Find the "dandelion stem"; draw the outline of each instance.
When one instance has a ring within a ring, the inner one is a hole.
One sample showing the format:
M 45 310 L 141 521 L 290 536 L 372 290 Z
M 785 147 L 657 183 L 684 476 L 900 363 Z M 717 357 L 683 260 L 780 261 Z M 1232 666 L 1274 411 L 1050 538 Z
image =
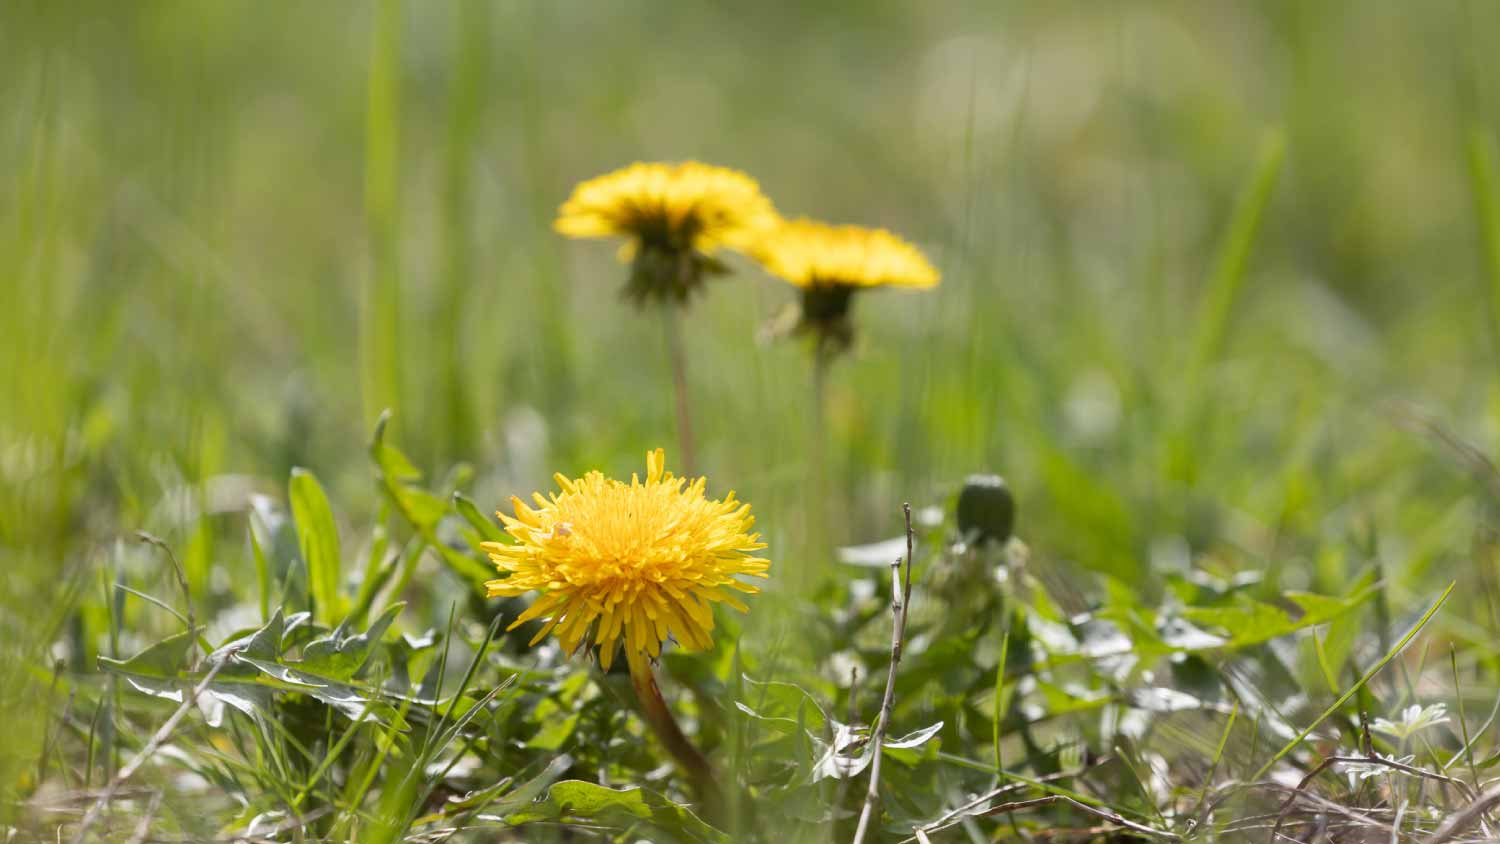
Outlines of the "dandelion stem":
M 681 334 L 680 319 L 680 306 L 670 301 L 663 304 L 665 329 L 669 356 L 672 366 L 676 419 L 680 453 L 685 477 L 696 478 L 696 459 L 690 409 L 687 392 L 686 363 Z
M 879 792 L 883 753 L 883 740 L 891 722 L 898 670 L 904 646 L 904 638 L 911 600 L 911 572 L 914 543 L 910 503 L 903 503 L 906 531 L 906 551 L 904 562 L 899 556 L 891 566 L 893 630 L 887 682 L 879 713 L 873 729 L 870 741 L 873 756 L 870 765 L 869 784 L 852 843 L 863 844 L 867 833 L 878 820 L 873 816 L 880 799 Z
M 813 507 L 807 513 L 813 521 L 807 534 L 816 558 L 820 558 L 826 550 L 823 546 L 829 523 L 828 501 L 829 495 L 826 451 L 827 453 L 827 376 L 833 353 L 826 341 L 820 337 L 816 342 L 811 382 L 812 392 L 810 460 L 813 487 L 811 499 Z
M 645 657 L 628 659 L 632 684 L 646 720 L 662 744 L 692 781 L 710 816 L 718 814 L 725 804 L 712 767 L 706 758 L 682 731 L 662 695 L 653 670 Z

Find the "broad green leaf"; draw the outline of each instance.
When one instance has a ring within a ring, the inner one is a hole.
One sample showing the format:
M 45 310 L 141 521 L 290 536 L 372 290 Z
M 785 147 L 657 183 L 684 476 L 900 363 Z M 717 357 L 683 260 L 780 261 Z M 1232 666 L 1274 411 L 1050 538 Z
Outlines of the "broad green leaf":
M 233 636 L 215 652 L 214 656 L 223 657 L 228 649 L 243 643 L 242 652 L 247 655 L 268 659 L 278 657 L 282 651 L 281 643 L 286 624 L 283 611 L 279 608 L 262 627 L 244 636 Z
M 578 780 L 565 780 L 554 784 L 548 790 L 546 799 L 529 808 L 509 815 L 505 819 L 512 824 L 554 820 L 589 820 L 599 823 L 630 827 L 643 820 L 663 828 L 691 836 L 695 841 L 724 842 L 728 839 L 720 832 L 700 819 L 688 807 L 675 803 L 660 795 L 633 785 L 616 789 Z
M 482 541 L 499 542 L 511 542 L 509 538 L 493 520 L 484 516 L 473 501 L 459 492 L 455 492 L 453 496 L 454 508 L 477 533 Z
M 110 672 L 141 677 L 162 679 L 175 678 L 186 663 L 186 657 L 195 640 L 192 631 L 184 631 L 168 637 L 148 647 L 132 657 L 122 660 L 101 656 L 97 658 L 101 669 Z
M 1286 593 L 1286 597 L 1304 610 L 1303 614 L 1294 620 L 1284 609 L 1243 598 L 1236 606 L 1207 608 L 1189 607 L 1184 609 L 1181 614 L 1194 624 L 1222 628 L 1230 633 L 1227 647 L 1239 648 L 1257 644 L 1333 620 L 1356 608 L 1374 594 L 1374 585 L 1367 585 L 1348 597 L 1340 598 L 1296 592 Z
M 394 446 L 381 442 L 377 442 L 372 447 L 372 455 L 382 472 L 393 480 L 404 482 L 421 480 L 422 474 L 405 454 Z
M 556 817 L 597 818 L 608 812 L 624 812 L 636 818 L 647 819 L 651 817 L 652 811 L 639 787 L 627 787 L 618 790 L 578 780 L 570 780 L 557 783 L 548 790 L 547 803 L 556 810 Z
M 422 478 L 409 459 L 396 448 L 383 442 L 384 415 L 370 446 L 370 453 L 379 471 L 379 487 L 401 515 L 438 554 L 443 563 L 480 593 L 484 593 L 484 582 L 494 575 L 492 568 L 474 557 L 450 546 L 438 537 L 437 525 L 448 512 L 448 505 L 441 498 L 414 484 Z
M 302 670 L 322 676 L 342 680 L 350 680 L 356 676 L 369 659 L 372 649 L 404 607 L 404 602 L 390 605 L 369 627 L 365 632 L 353 635 L 343 635 L 342 626 L 326 637 L 313 641 L 304 647 L 301 660 L 296 663 Z
M 804 726 L 797 718 L 775 717 L 763 715 L 744 703 L 737 700 L 734 705 L 739 711 L 751 718 L 763 723 L 782 734 L 792 734 L 798 730 L 805 730 Z
M 541 728 L 527 743 L 527 747 L 541 750 L 554 751 L 560 749 L 573 734 L 577 727 L 579 716 L 578 712 L 563 718 L 557 718 L 549 719 Z
M 882 744 L 882 750 L 885 756 L 896 760 L 907 766 L 913 766 L 926 757 L 934 757 L 941 741 L 932 742 L 944 725 L 942 720 L 901 737 L 886 739 Z
M 1183 609 L 1182 614 L 1193 623 L 1201 626 L 1221 628 L 1229 634 L 1229 646 L 1235 646 L 1256 643 L 1277 637 L 1291 631 L 1295 626 L 1288 614 L 1280 608 L 1257 601 L 1245 601 L 1238 606 L 1206 608 L 1188 607 Z
M 935 723 L 898 738 L 884 740 L 882 746 L 887 749 L 906 749 L 918 747 L 924 744 L 934 737 L 944 727 L 944 722 L 939 721 Z
M 495 815 L 501 817 L 530 806 L 550 785 L 558 780 L 573 764 L 573 758 L 565 753 L 553 758 L 542 772 L 509 791 L 509 782 L 503 782 L 466 796 L 458 805 L 463 808 L 486 805 L 498 794 L 504 794 L 489 810 Z
M 309 591 L 316 619 L 331 625 L 341 612 L 339 595 L 340 573 L 339 542 L 336 523 L 326 495 L 321 485 L 311 473 L 301 468 L 294 468 L 289 487 L 289 497 L 298 535 L 301 552 L 308 569 Z
M 436 549 L 444 563 L 463 579 L 473 584 L 479 590 L 484 591 L 484 583 L 496 576 L 496 571 L 490 566 L 462 552 L 442 544 L 435 544 L 431 547 Z
M 378 690 L 317 675 L 300 669 L 296 664 L 242 656 L 238 660 L 254 667 L 267 677 L 279 682 L 274 687 L 283 691 L 300 692 L 335 707 L 349 719 L 357 719 L 366 714 L 383 725 L 391 725 L 397 714 L 395 707 L 376 698 L 381 694 Z
M 821 735 L 831 720 L 815 696 L 799 685 L 782 681 L 759 681 L 747 675 L 742 675 L 742 680 L 754 688 L 745 695 L 752 706 L 737 702 L 736 707 L 752 717 L 770 722 L 795 725 L 800 721 L 804 723 L 805 729 L 815 735 Z M 811 709 L 806 709 L 805 704 L 811 704 Z
M 447 506 L 440 498 L 416 486 L 404 484 L 397 484 L 392 487 L 392 492 L 403 515 L 418 528 L 427 529 L 434 528 L 447 512 Z

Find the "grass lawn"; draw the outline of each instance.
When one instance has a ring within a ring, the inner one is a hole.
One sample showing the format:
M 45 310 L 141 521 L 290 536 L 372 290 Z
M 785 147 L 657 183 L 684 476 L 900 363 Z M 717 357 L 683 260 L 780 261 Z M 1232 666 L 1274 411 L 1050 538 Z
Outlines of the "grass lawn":
M 1480 2 L 915 2 L 707 4 L 506 1 L 253 3 L 242 0 L 13 0 L 0 9 L 0 841 L 709 842 L 1482 841 L 1500 834 L 1500 76 L 1500 7 Z M 673 229 L 625 188 L 623 239 L 559 210 L 581 184 L 636 162 L 692 161 L 735 169 L 757 183 L 679 200 Z M 798 275 L 834 233 L 791 245 L 760 194 L 783 216 L 885 229 Z

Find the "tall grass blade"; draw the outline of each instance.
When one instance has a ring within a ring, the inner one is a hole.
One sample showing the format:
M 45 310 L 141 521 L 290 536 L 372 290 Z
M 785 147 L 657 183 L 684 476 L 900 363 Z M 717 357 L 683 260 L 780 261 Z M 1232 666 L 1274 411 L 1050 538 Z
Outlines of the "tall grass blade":
M 463 367 L 464 323 L 468 287 L 474 282 L 470 238 L 473 199 L 471 190 L 473 161 L 484 106 L 483 83 L 488 68 L 489 4 L 486 0 L 462 0 L 457 16 L 458 58 L 451 89 L 443 188 L 443 248 L 444 258 L 441 313 L 445 326 L 442 336 L 440 376 L 433 383 L 444 392 L 441 401 L 443 443 L 449 456 L 466 454 L 476 443 L 475 417 Z
M 1206 373 L 1222 352 L 1235 308 L 1239 301 L 1254 244 L 1285 157 L 1286 139 L 1284 130 L 1276 129 L 1268 132 L 1261 143 L 1255 170 L 1239 195 L 1201 300 L 1195 322 L 1196 328 L 1183 382 L 1182 398 L 1186 403 L 1170 445 L 1169 470 L 1170 477 L 1191 481 L 1196 473 L 1197 460 L 1193 450 L 1208 403 L 1204 388 Z
M 247 528 L 247 534 L 256 576 L 258 604 L 261 623 L 267 622 L 270 618 L 271 592 L 272 587 L 270 566 L 256 533 L 253 514 L 250 518 L 252 522 Z
M 370 248 L 371 267 L 364 295 L 361 331 L 362 392 L 366 418 L 376 418 L 384 408 L 403 408 L 401 363 L 402 357 L 400 322 L 401 302 L 399 232 L 399 149 L 400 119 L 399 60 L 401 9 L 400 0 L 381 0 L 376 17 L 368 80 L 365 134 L 365 216 Z
M 1219 355 L 1226 338 L 1232 314 L 1240 296 L 1253 247 L 1285 157 L 1286 137 L 1283 129 L 1269 131 L 1261 143 L 1255 170 L 1237 199 L 1234 210 L 1200 306 L 1190 366 L 1191 384 L 1197 386 L 1204 370 Z
M 1497 184 L 1497 161 L 1496 140 L 1493 132 L 1476 127 L 1470 131 L 1468 141 L 1468 168 L 1480 243 L 1480 254 L 1483 277 L 1487 285 L 1487 312 L 1490 332 L 1497 354 L 1500 354 L 1500 206 L 1497 202 L 1497 192 L 1500 188 Z
M 1003 774 L 1003 760 L 1001 744 L 1003 720 L 1008 708 L 1005 681 L 1005 674 L 1010 642 L 1010 633 L 1007 627 L 1002 639 L 999 660 L 997 665 L 994 686 L 993 732 L 992 738 L 995 769 L 997 775 Z
M 315 619 L 330 625 L 336 624 L 342 614 L 339 597 L 340 571 L 340 552 L 337 526 L 325 492 L 315 476 L 303 469 L 293 469 L 289 490 L 289 496 L 303 560 L 307 568 L 308 588 Z

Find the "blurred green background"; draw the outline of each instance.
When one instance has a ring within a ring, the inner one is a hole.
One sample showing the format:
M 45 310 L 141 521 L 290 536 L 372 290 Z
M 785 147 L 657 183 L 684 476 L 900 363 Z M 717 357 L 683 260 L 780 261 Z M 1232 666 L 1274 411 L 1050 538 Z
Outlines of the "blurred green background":
M 1444 621 L 1453 636 L 1492 639 L 1487 569 L 1472 554 L 1486 517 L 1467 463 L 1411 418 L 1420 413 L 1483 451 L 1500 444 L 1495 348 L 1472 161 L 1499 117 L 1491 62 L 1500 7 L 1474 2 L 796 3 L 792 4 L 69 2 L 18 0 L 0 5 L 0 563 L 5 706 L 21 727 L 1 744 L 8 769 L 34 756 L 45 665 L 92 666 L 109 579 L 130 566 L 168 584 L 128 536 L 149 529 L 183 550 L 209 612 L 246 597 L 245 510 L 254 494 L 280 498 L 293 465 L 317 471 L 345 521 L 366 524 L 378 503 L 363 448 L 381 408 L 395 411 L 391 437 L 432 477 L 470 463 L 469 494 L 485 508 L 589 468 L 629 473 L 647 448 L 676 444 L 661 320 L 621 303 L 614 245 L 564 241 L 549 224 L 574 183 L 636 160 L 701 159 L 751 172 L 784 213 L 890 227 L 922 245 L 945 275 L 936 292 L 868 294 L 858 304 L 861 343 L 832 373 L 830 540 L 863 542 L 896 534 L 900 502 L 941 503 L 969 471 L 1002 472 L 1020 498 L 1020 531 L 1047 575 L 1097 587 L 1090 570 L 1151 591 L 1155 575 L 1190 564 L 1267 570 L 1286 587 L 1341 592 L 1354 569 L 1381 561 L 1396 612 L 1422 604 L 1440 576 L 1470 587 Z M 791 289 L 742 260 L 691 309 L 686 330 L 701 472 L 753 503 L 779 566 L 838 575 L 824 551 L 806 548 L 810 391 L 806 348 L 756 342 L 759 325 L 792 299 Z M 1233 225 L 1237 197 L 1270 191 L 1257 227 Z M 441 578 L 419 586 L 438 614 L 463 589 Z

